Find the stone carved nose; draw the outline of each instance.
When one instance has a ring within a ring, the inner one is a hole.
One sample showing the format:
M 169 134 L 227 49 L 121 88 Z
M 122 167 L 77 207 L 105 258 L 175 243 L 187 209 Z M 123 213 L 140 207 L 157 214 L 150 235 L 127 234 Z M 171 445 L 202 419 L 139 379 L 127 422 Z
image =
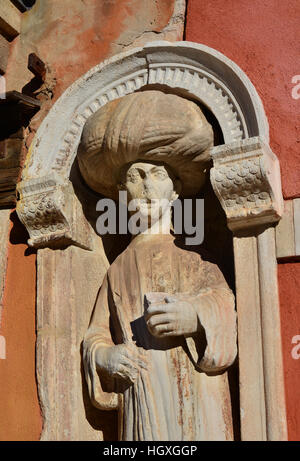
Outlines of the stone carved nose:
M 152 184 L 144 184 L 143 190 L 142 191 L 142 195 L 143 197 L 147 195 L 152 197 L 155 198 L 155 189 Z
M 154 186 L 153 181 L 149 173 L 147 174 L 146 172 L 143 182 L 143 191 L 146 193 L 150 192 L 154 192 L 155 190 Z

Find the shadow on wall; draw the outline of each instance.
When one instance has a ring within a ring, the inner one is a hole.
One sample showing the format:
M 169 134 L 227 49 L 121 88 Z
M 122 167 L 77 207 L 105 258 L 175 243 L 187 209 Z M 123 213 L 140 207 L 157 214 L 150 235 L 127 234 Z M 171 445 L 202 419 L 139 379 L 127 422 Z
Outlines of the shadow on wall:
M 24 256 L 27 256 L 38 253 L 36 249 L 28 246 L 27 242 L 29 238 L 29 235 L 26 229 L 20 221 L 15 210 L 11 213 L 10 218 L 11 223 L 12 221 L 12 227 L 10 233 L 9 239 L 10 243 L 14 245 L 18 245 L 21 244 L 26 245 L 26 248 L 24 252 Z
M 84 370 L 82 348 L 82 343 L 81 345 L 81 369 L 82 389 L 82 393 L 85 412 L 86 418 L 89 423 L 95 430 L 103 432 L 103 441 L 118 441 L 118 411 L 102 411 L 96 408 L 92 405 L 88 391 Z

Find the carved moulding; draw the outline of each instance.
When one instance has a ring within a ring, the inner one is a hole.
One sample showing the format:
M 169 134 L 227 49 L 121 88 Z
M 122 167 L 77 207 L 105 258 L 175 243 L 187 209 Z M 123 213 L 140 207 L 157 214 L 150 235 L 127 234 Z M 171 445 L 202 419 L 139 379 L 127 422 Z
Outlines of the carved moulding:
M 34 179 L 21 184 L 18 189 L 20 196 L 20 203 L 18 207 L 18 216 L 29 232 L 30 239 L 28 241 L 29 246 L 37 247 L 54 246 L 58 241 L 60 247 L 70 244 L 74 244 L 85 249 L 91 249 L 91 241 L 88 222 L 84 219 L 81 206 L 74 192 L 72 184 L 70 181 L 63 182 L 61 177 L 53 173 L 45 177 Z
M 287 440 L 287 427 L 281 337 L 280 312 L 278 290 L 274 224 L 282 217 L 283 209 L 279 164 L 278 160 L 262 137 L 255 137 L 224 145 L 211 148 L 213 163 L 211 173 L 211 184 L 226 214 L 228 226 L 233 232 L 236 295 L 238 322 L 241 436 L 242 440 Z
M 113 57 L 93 68 L 67 89 L 54 105 L 40 126 L 31 146 L 18 190 L 21 196 L 16 210 L 31 236 L 30 244 L 37 247 L 51 246 L 53 242 L 63 245 L 68 241 L 88 249 L 88 241 L 76 240 L 78 233 L 73 221 L 68 218 L 73 214 L 60 207 L 70 199 L 57 199 L 63 192 L 62 184 L 68 190 L 69 174 L 76 155 L 83 127 L 88 118 L 103 105 L 110 101 L 136 91 L 152 88 L 159 88 L 200 102 L 208 107 L 218 120 L 225 142 L 230 143 L 252 136 L 261 136 L 268 141 L 268 125 L 261 102 L 251 82 L 238 66 L 220 53 L 206 46 L 189 42 L 152 42 L 142 48 L 137 48 Z M 46 183 L 49 176 L 56 176 L 56 185 L 51 184 L 52 197 L 56 197 L 54 209 L 58 219 L 57 226 L 48 223 L 47 218 L 43 227 L 42 216 L 47 217 L 36 205 L 41 200 L 40 209 L 46 201 L 44 189 L 41 185 L 39 200 L 37 186 L 34 194 L 29 193 L 36 180 L 43 182 L 38 178 L 46 178 Z M 84 215 L 79 218 L 80 209 L 76 208 L 79 221 L 85 222 Z M 37 223 L 34 229 L 32 224 L 36 219 Z M 30 204 L 31 199 L 37 203 Z M 53 191 L 57 188 L 57 194 Z
M 227 216 L 228 227 L 234 232 L 256 226 L 278 221 L 281 217 L 283 212 L 283 200 L 281 190 L 280 170 L 278 159 L 263 139 L 259 137 L 254 137 L 229 144 L 212 147 L 211 152 L 214 166 L 211 171 L 211 181 L 215 192 Z

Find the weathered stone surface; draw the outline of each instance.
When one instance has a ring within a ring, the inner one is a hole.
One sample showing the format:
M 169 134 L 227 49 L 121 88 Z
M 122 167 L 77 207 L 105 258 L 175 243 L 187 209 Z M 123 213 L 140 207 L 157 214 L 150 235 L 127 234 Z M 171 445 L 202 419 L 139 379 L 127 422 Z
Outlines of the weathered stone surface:
M 280 173 L 278 160 L 263 139 L 256 137 L 240 141 L 231 145 L 215 146 L 211 150 L 214 166 L 211 172 L 211 179 L 214 190 L 219 199 L 226 214 L 229 228 L 234 231 L 242 230 L 267 223 L 278 221 L 283 213 L 283 202 L 281 190 Z
M 14 206 L 17 200 L 16 189 L 16 185 L 20 178 L 22 169 L 22 164 L 24 163 L 23 136 L 23 130 L 21 129 L 15 136 L 0 142 L 1 153 L 0 156 L 0 206 Z
M 230 394 L 226 370 L 234 362 L 236 355 L 236 318 L 233 295 L 216 264 L 198 251 L 177 243 L 174 237 L 170 235 L 171 217 L 169 208 L 178 195 L 178 182 L 172 174 L 168 173 L 166 164 L 162 162 L 152 164 L 150 159 L 149 163 L 138 161 L 131 163 L 124 173 L 123 186 L 129 195 L 129 200 L 140 200 L 139 213 L 143 228 L 126 249 L 109 268 L 97 300 L 90 325 L 85 337 L 83 347 L 83 357 L 87 382 L 92 403 L 100 410 L 119 410 L 119 440 L 159 441 L 166 440 L 233 440 Z M 161 213 L 154 213 L 158 200 L 164 200 L 170 205 L 163 207 Z M 190 134 L 189 127 L 182 124 L 186 131 L 181 132 L 181 137 L 187 136 L 186 145 Z M 180 178 L 180 165 L 177 174 L 183 183 L 192 179 Z M 177 156 L 183 156 L 187 151 L 179 151 Z M 169 125 L 164 134 L 174 129 Z M 129 149 L 135 149 L 133 141 Z M 96 136 L 100 127 L 96 125 Z M 116 154 L 122 156 L 121 151 Z
M 262 346 L 260 305 L 258 264 L 257 259 L 257 242 L 254 236 L 239 238 L 234 236 L 234 249 L 236 296 L 238 319 L 239 374 L 240 406 L 241 428 L 241 438 L 245 441 L 261 441 L 266 440 L 266 423 L 265 402 L 264 379 Z
M 235 334 L 235 318 L 233 297 L 216 266 L 202 259 L 199 254 L 177 247 L 170 235 L 154 235 L 152 239 L 143 239 L 138 236 L 110 268 L 107 280 L 101 290 L 92 322 L 85 337 L 84 354 L 90 393 L 93 402 L 100 410 L 118 408 L 120 412 L 120 440 L 233 440 L 231 409 L 226 370 L 232 363 L 236 355 Z M 200 352 L 204 330 L 192 338 L 188 344 L 195 356 L 195 362 L 188 357 L 183 336 L 190 337 L 197 327 L 197 315 L 206 332 L 207 344 L 205 353 Z M 108 319 L 110 309 L 116 309 L 116 317 L 113 321 L 114 328 L 121 328 L 119 343 L 123 348 L 112 345 L 115 338 L 110 335 Z M 103 392 L 96 370 L 98 366 L 104 381 L 112 393 Z M 148 290 L 162 291 L 160 304 L 153 303 L 153 295 Z M 144 316 L 144 293 L 151 304 Z M 118 365 L 124 363 L 123 354 L 131 359 L 126 368 Z M 108 368 L 105 357 L 106 351 L 111 354 Z M 112 388 L 111 375 L 117 380 Z M 109 302 L 109 292 L 113 295 L 113 300 Z M 140 403 L 134 412 L 136 399 Z M 122 391 L 122 387 L 127 381 L 126 390 Z M 128 304 L 127 298 L 136 302 Z M 162 301 L 162 295 L 170 302 Z
M 274 229 L 270 227 L 257 236 L 234 237 L 234 250 L 238 320 L 239 356 L 239 372 L 240 392 L 241 434 L 242 440 L 278 440 L 287 440 L 287 426 L 285 402 L 281 340 L 281 327 L 279 305 Z
M 292 200 L 288 200 L 284 202 L 284 213 L 282 219 L 279 223 L 275 230 L 276 234 L 276 253 L 278 259 L 285 258 L 293 258 L 297 259 L 300 255 L 300 199 L 294 199 Z
M 22 72 L 16 72 L 16 66 L 12 66 L 8 73 L 9 89 L 20 90 L 31 79 L 30 71 L 26 72 L 28 55 L 34 51 L 51 69 L 57 80 L 54 95 L 55 100 L 80 76 L 98 63 L 131 47 L 140 46 L 149 41 L 160 38 L 167 40 L 181 40 L 183 36 L 185 1 L 181 0 L 167 0 L 160 2 L 153 0 L 112 0 L 108 1 L 90 0 L 81 1 L 65 0 L 39 0 L 31 10 L 22 15 L 22 41 L 16 44 L 14 52 L 14 58 Z M 38 20 L 40 27 L 35 27 Z
M 293 200 L 294 214 L 294 227 L 295 245 L 295 254 L 296 256 L 300 256 L 300 199 L 295 199 Z
M 273 227 L 269 227 L 257 236 L 258 269 L 260 289 L 260 300 L 262 339 L 264 382 L 264 386 L 266 409 L 266 432 L 267 440 L 272 441 L 288 440 L 286 409 L 284 386 L 284 376 L 282 355 L 281 326 L 278 285 L 276 252 L 275 241 L 275 232 Z
M 91 239 L 90 235 L 91 231 L 88 223 L 84 217 L 80 203 L 74 193 L 71 182 L 63 183 L 61 179 L 58 175 L 52 174 L 45 178 L 34 179 L 24 185 L 18 187 L 21 199 L 18 203 L 17 208 L 18 215 L 21 221 L 26 227 L 30 236 L 28 243 L 30 246 L 39 247 L 51 246 L 54 247 L 72 244 L 79 246 L 86 249 L 91 249 Z
M 9 48 L 9 43 L 4 37 L 0 35 L 0 74 L 4 74 L 6 71 L 8 61 L 10 46 Z M 2 93 L 2 88 L 0 88 L 0 93 Z
M 147 88 L 147 84 L 166 86 L 180 95 L 188 94 L 189 98 L 201 99 L 205 97 L 216 103 L 208 105 L 218 120 L 223 120 L 221 127 L 229 143 L 248 136 L 249 132 L 256 135 L 262 134 L 263 140 L 252 139 L 236 142 L 237 152 L 235 160 L 243 162 L 247 153 L 251 158 L 252 148 L 259 159 L 259 169 L 254 174 L 249 171 L 242 181 L 239 191 L 245 189 L 246 197 L 257 194 L 255 187 L 257 181 L 259 193 L 268 192 L 266 207 L 258 206 L 256 202 L 250 209 L 254 210 L 250 218 L 247 213 L 237 214 L 238 227 L 250 232 L 260 223 L 268 224 L 280 218 L 280 192 L 276 160 L 265 145 L 266 136 L 268 132 L 264 114 L 255 90 L 250 85 L 244 84 L 247 80 L 240 70 L 221 55 L 206 47 L 184 43 L 174 45 L 159 42 L 114 58 L 92 70 L 72 86 L 55 106 L 40 128 L 31 150 L 21 187 L 26 186 L 34 177 L 45 176 L 54 170 L 59 172 L 63 184 L 67 181 L 85 121 L 103 105 L 110 101 L 142 88 Z M 272 417 L 269 421 L 268 410 L 272 405 L 264 394 L 264 383 L 261 379 L 262 350 L 264 346 L 259 346 L 265 341 L 268 354 L 266 337 L 258 337 L 252 364 L 248 369 L 246 353 L 242 357 L 245 380 L 253 383 L 253 374 L 260 377 L 260 381 L 254 385 L 254 389 L 244 388 L 244 401 L 252 404 L 254 409 L 245 411 L 243 433 L 245 440 L 252 435 L 251 419 L 254 414 L 255 421 L 260 417 L 255 435 L 258 440 L 273 436 Z M 259 276 L 257 254 L 253 252 L 253 237 L 249 246 L 246 242 L 245 253 L 253 255 L 253 282 L 260 288 L 253 293 L 259 303 L 260 290 L 264 289 L 259 283 Z M 252 325 L 259 335 L 261 331 L 259 322 L 261 305 L 256 305 L 251 319 Z M 239 83 L 244 98 L 231 98 L 230 86 L 234 83 Z M 223 102 L 227 104 L 229 113 L 233 115 L 234 129 L 230 129 L 227 116 L 222 118 Z M 220 86 L 217 70 L 222 61 L 227 70 Z M 230 181 L 240 176 L 236 173 L 245 171 L 239 165 Z M 239 268 L 243 262 L 242 254 L 237 250 L 235 258 L 239 259 Z M 209 78 L 212 94 L 205 89 L 205 82 Z M 246 283 L 246 279 L 241 271 L 240 284 Z M 263 414 L 264 402 L 268 402 L 267 412 Z M 243 285 L 241 292 L 248 296 L 248 292 Z M 222 88 L 225 88 L 227 98 L 223 99 Z M 61 411 L 71 412 L 68 407 L 61 407 Z M 194 83 L 200 75 L 202 84 Z M 240 322 L 247 326 L 247 316 Z M 249 188 L 245 177 L 252 179 Z M 204 75 L 202 58 L 204 59 L 206 76 Z M 214 70 L 207 77 L 210 65 Z M 246 151 L 240 152 L 240 148 L 246 145 Z M 226 155 L 233 148 L 229 146 L 226 150 Z M 45 387 L 45 400 L 49 397 Z M 242 303 L 244 299 L 240 297 L 237 303 Z M 248 330 L 244 329 L 243 335 L 247 335 Z M 259 365 L 256 372 L 253 364 Z M 270 357 L 264 357 L 266 364 Z M 254 407 L 252 396 L 256 398 Z M 168 64 L 176 62 L 175 67 Z M 276 290 L 273 276 L 272 283 Z M 269 350 L 270 356 L 275 351 Z
M 82 373 L 81 354 L 81 346 L 82 338 L 88 326 L 98 289 L 101 283 L 107 268 L 107 263 L 100 240 L 96 238 L 94 252 L 88 252 L 73 246 L 64 250 L 38 249 L 37 266 L 38 270 L 37 293 L 37 374 L 39 395 L 44 421 L 43 427 L 42 440 L 99 440 L 103 439 L 102 430 L 108 439 L 113 440 L 113 420 L 111 416 L 96 414 L 89 402 Z M 106 425 L 107 420 L 111 422 Z
M 2 0 L 0 4 L 0 33 L 8 39 L 13 39 L 19 35 L 21 26 L 21 14 L 17 8 L 8 0 Z
M 69 171 L 75 157 L 83 126 L 88 118 L 107 102 L 147 87 L 147 84 L 171 88 L 176 94 L 185 95 L 187 90 L 191 98 L 204 101 L 217 117 L 225 137 L 225 141 L 229 143 L 247 136 L 249 130 L 256 136 L 260 135 L 267 140 L 268 136 L 265 116 L 259 98 L 242 73 L 233 63 L 219 53 L 204 46 L 185 42 L 170 43 L 158 42 L 116 56 L 95 67 L 73 84 L 56 103 L 42 124 L 31 148 L 31 154 L 28 158 L 24 179 L 36 174 L 37 170 L 48 175 L 50 169 L 60 169 L 63 174 Z M 246 86 L 245 91 L 248 91 L 248 104 L 244 114 L 238 100 L 231 99 L 229 88 L 234 78 L 238 79 L 241 86 Z M 227 65 L 227 88 L 223 83 L 222 88 L 226 92 L 226 96 L 222 96 L 221 83 L 214 73 L 207 75 L 209 69 L 203 70 L 202 60 L 206 58 L 207 62 L 215 63 L 216 68 L 222 64 Z M 35 155 L 37 146 L 39 154 Z
M 169 20 L 169 21 L 161 31 L 149 30 L 144 31 L 141 35 L 137 36 L 129 45 L 123 37 L 121 39 L 121 43 L 123 43 L 125 48 L 128 46 L 132 47 L 142 46 L 151 41 L 164 40 L 173 41 L 177 41 L 183 39 L 185 20 L 186 0 L 174 0 L 174 7 L 172 15 Z
M 118 199 L 118 185 L 120 181 L 120 173 L 123 166 L 139 159 L 147 161 L 151 160 L 163 162 L 171 167 L 182 180 L 181 196 L 188 196 L 195 195 L 204 184 L 206 177 L 205 171 L 210 161 L 208 150 L 213 144 L 213 129 L 204 116 L 200 108 L 194 103 L 176 95 L 165 94 L 161 91 L 152 91 L 134 93 L 108 103 L 89 118 L 84 128 L 78 150 L 78 162 L 83 177 L 88 185 L 97 192 L 114 199 Z M 198 162 L 192 163 L 196 157 Z M 135 118 L 138 112 L 140 118 Z M 174 114 L 170 120 L 170 113 Z
M 294 220 L 294 213 L 293 200 L 284 201 L 284 212 L 282 218 L 279 222 L 275 229 L 276 237 L 276 250 L 277 258 L 279 258 L 295 256 L 295 243 Z
M 0 327 L 1 325 L 2 303 L 2 298 L 3 294 L 6 271 L 7 253 L 8 237 L 10 225 L 10 221 L 9 218 L 10 214 L 10 210 L 1 209 L 0 212 Z
M 277 159 L 263 139 L 255 137 L 227 145 L 212 147 L 211 152 L 214 166 L 211 172 L 211 181 L 215 192 L 226 214 L 228 226 L 234 233 L 234 250 L 239 337 L 239 353 L 241 417 L 241 440 L 287 440 L 287 425 L 285 407 L 282 354 L 281 349 L 281 332 L 277 277 L 277 265 L 275 247 L 275 234 L 272 224 L 280 219 L 283 211 L 279 164 Z
M 56 103 L 41 125 L 35 137 L 28 155 L 21 188 L 32 178 L 49 175 L 53 172 L 60 175 L 63 181 L 67 181 L 76 153 L 83 127 L 88 118 L 108 102 L 142 89 L 147 89 L 149 85 L 163 88 L 168 87 L 177 94 L 184 96 L 188 92 L 189 96 L 197 100 L 202 100 L 212 111 L 218 119 L 226 141 L 232 142 L 245 136 L 249 131 L 267 137 L 267 126 L 265 116 L 257 94 L 246 77 L 233 63 L 219 53 L 204 46 L 185 42 L 170 43 L 157 42 L 135 50 L 126 52 L 114 57 L 92 69 L 69 88 Z M 244 95 L 240 105 L 236 98 L 231 99 L 231 91 L 216 75 L 215 70 L 209 74 L 209 63 L 214 63 L 217 70 L 222 62 L 226 68 L 229 88 L 232 81 L 238 81 L 248 94 L 247 112 L 242 113 L 242 107 L 245 107 Z M 203 59 L 206 68 L 203 70 Z M 225 90 L 223 95 L 221 88 Z

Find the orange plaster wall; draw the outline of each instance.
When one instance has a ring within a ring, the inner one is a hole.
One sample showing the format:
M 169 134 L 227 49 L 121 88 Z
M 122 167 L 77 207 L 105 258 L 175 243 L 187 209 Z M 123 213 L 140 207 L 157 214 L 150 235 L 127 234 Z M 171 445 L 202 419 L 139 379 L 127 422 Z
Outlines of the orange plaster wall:
M 27 68 L 28 53 L 34 52 L 44 61 L 52 75 L 56 80 L 54 95 L 54 100 L 77 79 L 94 66 L 100 63 L 106 58 L 123 51 L 142 35 L 149 32 L 158 33 L 167 25 L 173 13 L 175 0 L 57 0 L 37 0 L 33 9 L 22 15 L 21 35 L 14 40 L 6 74 L 8 89 L 15 89 L 21 91 L 22 87 L 34 76 Z M 16 73 L 17 65 L 21 72 Z
M 196 0 L 188 0 L 186 28 L 186 40 L 202 43 L 221 52 L 236 63 L 247 75 L 254 85 L 263 103 L 270 126 L 270 143 L 271 147 L 280 160 L 283 192 L 285 198 L 300 197 L 300 183 L 299 164 L 300 160 L 299 147 L 300 138 L 299 115 L 300 100 L 292 98 L 292 89 L 296 86 L 292 82 L 292 77 L 300 74 L 299 59 L 300 49 L 299 32 L 300 0 L 208 0 L 204 1 Z
M 281 310 L 281 323 L 283 347 L 283 355 L 285 374 L 286 400 L 288 422 L 289 440 L 300 441 L 300 358 L 297 359 L 292 357 L 292 350 L 298 344 L 292 344 L 292 338 L 300 334 L 300 263 L 286 263 L 278 265 L 278 274 Z M 298 347 L 298 352 L 295 357 L 299 356 L 300 351 Z
M 35 305 L 36 283 L 36 253 L 28 251 L 26 243 L 27 236 L 23 227 L 16 218 L 15 213 L 11 214 L 13 221 L 8 249 L 8 261 L 0 333 L 6 340 L 6 359 L 0 361 L 0 440 L 38 440 L 41 430 L 42 422 L 38 400 L 35 376 Z
M 54 103 L 68 87 L 89 70 L 109 57 L 128 50 L 136 40 L 145 36 L 145 41 L 149 41 L 149 34 L 152 39 L 167 26 L 174 10 L 175 0 L 37 0 L 33 8 L 22 15 L 21 32 L 11 43 L 7 70 L 5 75 L 7 91 L 16 90 L 22 92 L 33 79 L 33 75 L 27 68 L 29 54 L 34 53 L 44 62 L 47 68 L 45 84 L 41 93 L 36 89 L 35 96 L 43 102 L 40 110 L 31 120 L 25 135 L 25 147 L 29 147 L 40 124 Z

